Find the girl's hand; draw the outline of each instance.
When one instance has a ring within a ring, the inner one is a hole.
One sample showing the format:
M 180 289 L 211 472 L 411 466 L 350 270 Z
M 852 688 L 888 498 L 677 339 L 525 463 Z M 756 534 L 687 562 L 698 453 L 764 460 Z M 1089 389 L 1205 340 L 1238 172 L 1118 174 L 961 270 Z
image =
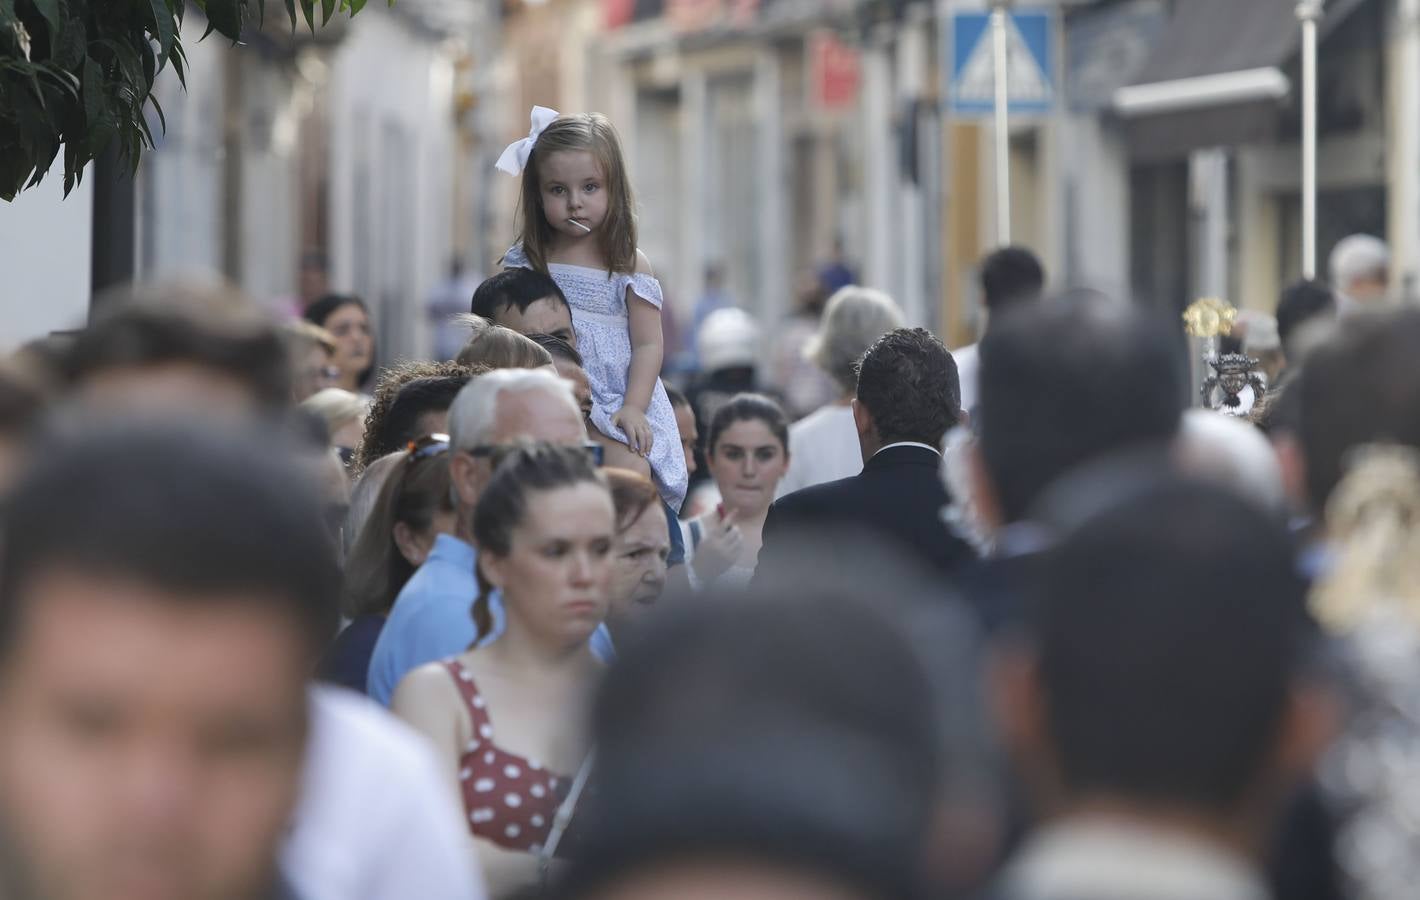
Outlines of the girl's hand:
M 612 419 L 612 423 L 623 431 L 627 438 L 627 444 L 631 450 L 644 457 L 649 456 L 653 443 L 653 434 L 645 413 L 630 404 L 621 408 Z
M 737 525 L 737 514 L 733 509 L 726 513 L 717 515 L 714 521 L 706 525 L 705 534 L 695 549 L 691 562 L 697 578 L 703 583 L 713 581 L 734 565 L 743 549 L 743 540 L 741 532 Z

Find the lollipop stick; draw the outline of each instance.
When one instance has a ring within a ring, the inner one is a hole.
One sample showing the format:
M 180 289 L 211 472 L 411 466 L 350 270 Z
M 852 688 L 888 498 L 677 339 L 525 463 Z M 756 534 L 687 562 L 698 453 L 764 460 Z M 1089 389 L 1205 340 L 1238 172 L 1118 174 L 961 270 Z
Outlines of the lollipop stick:
M 574 219 L 570 218 L 566 220 L 580 228 L 587 233 L 591 233 L 592 229 L 584 224 Z

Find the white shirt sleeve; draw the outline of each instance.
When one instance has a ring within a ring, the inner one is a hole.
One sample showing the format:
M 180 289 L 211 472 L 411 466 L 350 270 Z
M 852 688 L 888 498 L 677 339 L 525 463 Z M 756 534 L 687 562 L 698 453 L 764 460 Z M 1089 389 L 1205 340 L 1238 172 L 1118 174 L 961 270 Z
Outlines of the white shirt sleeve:
M 312 727 L 300 800 L 282 855 L 282 871 L 303 900 L 486 900 L 486 892 L 459 804 L 438 770 L 437 758 L 425 739 L 368 699 L 347 691 L 320 686 L 311 690 Z

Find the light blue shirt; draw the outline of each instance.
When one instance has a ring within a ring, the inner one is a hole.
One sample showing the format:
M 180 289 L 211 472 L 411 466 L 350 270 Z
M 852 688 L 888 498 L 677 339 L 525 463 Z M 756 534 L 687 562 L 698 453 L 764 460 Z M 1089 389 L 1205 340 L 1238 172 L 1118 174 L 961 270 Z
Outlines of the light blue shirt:
M 471 610 L 479 591 L 475 575 L 476 551 L 472 545 L 450 534 L 439 534 L 427 559 L 401 590 L 372 653 L 367 686 L 370 697 L 388 707 L 401 678 L 423 664 L 459 655 L 475 643 L 476 632 Z M 506 631 L 506 615 L 500 595 L 493 594 L 489 604 L 493 628 L 480 644 L 492 643 Z M 609 633 L 602 624 L 589 640 L 593 654 L 606 663 L 616 657 Z

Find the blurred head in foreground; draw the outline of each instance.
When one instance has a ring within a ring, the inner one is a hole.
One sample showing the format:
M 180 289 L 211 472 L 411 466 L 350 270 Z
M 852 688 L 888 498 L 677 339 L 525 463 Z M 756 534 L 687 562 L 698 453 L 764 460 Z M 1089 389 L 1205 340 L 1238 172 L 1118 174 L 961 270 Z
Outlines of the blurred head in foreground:
M 313 662 L 335 628 L 339 580 L 319 498 L 307 468 L 284 451 L 281 439 L 252 440 L 228 430 L 146 426 L 96 430 L 55 440 L 18 482 L 6 505 L 0 595 L 0 873 L 0 893 L 22 897 L 229 900 L 270 896 L 278 878 L 275 854 L 297 796 L 307 728 L 306 684 Z
M 811 578 L 813 586 L 671 607 L 620 647 L 621 655 L 604 685 L 593 722 L 599 751 L 599 780 L 585 810 L 589 826 L 565 885 L 566 896 L 626 900 L 645 897 L 892 898 L 916 895 L 943 776 L 943 755 L 932 684 L 902 626 L 902 610 L 886 611 L 861 602 L 852 587 L 824 588 Z
M 278 330 L 266 313 L 232 287 L 171 282 L 133 286 L 107 298 L 89 328 L 78 336 L 69 351 L 65 369 L 73 392 L 84 409 L 117 417 L 134 414 L 172 418 L 243 418 L 272 417 L 289 407 L 292 393 L 289 357 Z
M 1329 735 L 1329 709 L 1323 693 L 1305 673 L 1311 630 L 1286 528 L 1256 506 L 1219 486 L 1162 476 L 1090 517 L 1051 551 L 1025 641 L 999 668 L 996 695 L 1005 736 L 1032 787 L 1037 806 L 1058 829 L 1072 823 L 1123 823 L 1151 834 L 1199 841 L 1234 858 L 1258 861 L 1281 802 L 1313 763 Z M 1020 872 L 1022 897 L 1061 896 L 1060 885 L 1035 884 L 1051 866 L 1034 864 L 1050 854 L 1050 824 L 1041 843 L 1027 848 Z
M 1139 447 L 1170 444 L 1177 436 L 1186 390 L 1182 359 L 1176 351 L 1171 325 L 1152 313 L 1099 298 L 1083 298 L 1074 302 L 1058 299 L 1015 309 L 996 320 L 981 344 L 979 404 L 972 419 L 980 437 L 973 452 L 973 500 L 986 525 L 994 531 L 1027 520 L 1034 505 L 1054 482 L 1100 459 Z

